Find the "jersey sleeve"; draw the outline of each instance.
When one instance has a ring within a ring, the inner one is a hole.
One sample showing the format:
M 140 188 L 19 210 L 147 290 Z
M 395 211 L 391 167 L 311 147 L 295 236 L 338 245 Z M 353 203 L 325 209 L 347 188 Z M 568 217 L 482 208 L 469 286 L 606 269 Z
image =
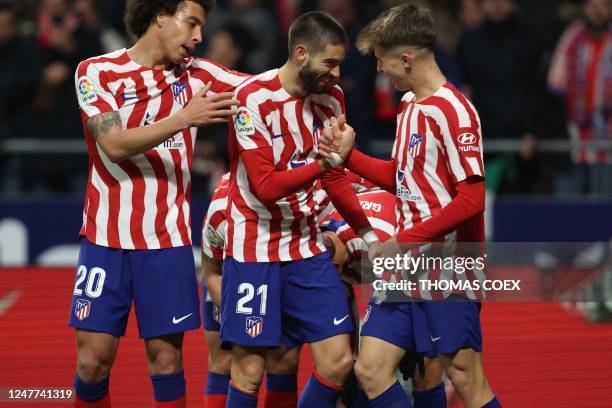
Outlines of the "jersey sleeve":
M 223 261 L 223 251 L 225 243 L 223 235 L 211 223 L 207 213 L 205 217 L 202 233 L 202 251 L 208 257 L 217 261 Z
M 267 147 L 272 147 L 272 138 L 270 132 L 265 123 L 261 113 L 260 106 L 256 97 L 253 93 L 249 93 L 244 87 L 234 95 L 241 102 L 234 117 L 230 131 L 234 132 L 236 137 L 239 152 Z
M 227 92 L 232 92 L 246 79 L 251 76 L 248 74 L 232 70 L 231 70 L 218 63 L 206 59 L 196 58 L 193 63 L 193 76 L 198 79 L 204 84 L 211 82 L 211 87 L 209 92 L 213 94 Z
M 480 120 L 474 106 L 462 95 L 458 93 L 454 97 L 455 101 L 450 108 L 444 111 L 442 115 L 428 116 L 429 125 L 430 129 L 440 129 L 441 141 L 446 154 L 447 166 L 455 184 L 475 176 L 484 178 L 483 147 Z
M 104 72 L 100 70 L 98 65 L 90 61 L 84 61 L 79 64 L 75 73 L 75 87 L 78 103 L 81 111 L 89 118 L 102 113 L 114 111 L 118 111 L 119 109 L 114 96 L 108 87 L 105 74 Z

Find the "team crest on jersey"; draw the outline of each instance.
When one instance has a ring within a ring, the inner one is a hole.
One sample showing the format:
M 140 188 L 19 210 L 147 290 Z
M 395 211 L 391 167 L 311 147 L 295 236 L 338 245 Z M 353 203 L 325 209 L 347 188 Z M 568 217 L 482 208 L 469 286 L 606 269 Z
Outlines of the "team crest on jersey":
M 171 88 L 173 96 L 176 102 L 178 102 L 181 106 L 185 106 L 188 101 L 187 86 L 186 82 L 178 81 L 171 84 Z
M 414 158 L 416 158 L 420 151 L 420 148 L 423 137 L 417 134 L 412 134 L 409 140 L 409 154 Z
M 248 335 L 254 338 L 261 334 L 263 330 L 263 318 L 258 316 L 250 316 L 246 318 L 246 331 Z
M 402 182 L 404 178 L 405 174 L 404 171 L 400 170 L 397 170 L 397 180 L 400 182 Z
M 78 319 L 82 321 L 83 320 L 89 316 L 91 309 L 91 303 L 89 300 L 83 299 L 79 299 L 76 301 L 75 308 L 75 315 Z
M 78 90 L 79 88 L 79 97 L 81 102 L 85 104 L 90 104 L 97 101 L 98 97 L 93 87 L 93 83 L 87 76 L 83 76 L 79 78 Z

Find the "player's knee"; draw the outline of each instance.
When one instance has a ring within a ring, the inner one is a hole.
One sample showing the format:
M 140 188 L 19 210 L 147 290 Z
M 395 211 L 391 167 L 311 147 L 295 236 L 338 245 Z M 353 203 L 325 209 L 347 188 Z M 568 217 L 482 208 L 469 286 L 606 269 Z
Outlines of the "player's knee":
M 79 353 L 77 361 L 77 371 L 80 378 L 84 381 L 88 383 L 96 382 L 104 378 L 109 376 L 113 358 L 102 355 L 97 355 L 93 353 Z
M 446 374 L 460 394 L 463 395 L 470 392 L 474 384 L 474 380 L 467 370 L 464 367 L 452 366 L 446 370 Z
M 376 364 L 372 361 L 367 360 L 369 359 L 358 358 L 354 365 L 355 374 L 361 387 L 367 392 L 368 390 L 377 388 L 377 384 L 381 378 L 382 371 L 378 364 Z
M 230 374 L 231 368 L 231 353 L 227 352 L 221 352 L 216 354 L 213 358 L 210 359 L 209 371 L 219 374 L 226 375 Z
M 262 381 L 264 371 L 264 367 L 257 364 L 248 364 L 237 367 L 232 367 L 232 381 L 241 389 L 250 392 L 257 392 Z
M 178 372 L 181 368 L 181 353 L 179 350 L 168 348 L 170 349 L 163 349 L 154 354 L 153 358 L 150 359 L 149 364 L 150 371 L 155 374 L 170 374 Z
M 292 373 L 297 372 L 299 361 L 299 354 L 301 348 L 297 347 L 287 351 L 283 353 L 276 353 L 271 355 L 267 360 L 267 364 L 266 368 L 268 372 L 277 374 Z
M 354 362 L 352 354 L 349 349 L 345 351 L 339 351 L 329 358 L 322 362 L 318 362 L 316 367 L 317 373 L 330 383 L 337 386 L 342 386 L 346 377 L 353 367 Z

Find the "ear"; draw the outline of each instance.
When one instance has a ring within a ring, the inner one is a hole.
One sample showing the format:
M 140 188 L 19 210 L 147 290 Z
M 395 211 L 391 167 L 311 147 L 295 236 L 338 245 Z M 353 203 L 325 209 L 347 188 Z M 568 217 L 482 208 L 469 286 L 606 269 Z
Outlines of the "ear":
M 300 63 L 303 63 L 306 59 L 309 53 L 307 49 L 304 45 L 300 44 L 298 44 L 294 49 L 293 55 L 296 61 Z
M 167 21 L 168 17 L 168 15 L 160 13 L 155 18 L 155 22 L 158 28 L 163 28 Z
M 412 54 L 405 52 L 400 55 L 400 58 L 402 62 L 403 67 L 406 69 L 410 69 L 410 68 L 412 65 L 414 56 Z

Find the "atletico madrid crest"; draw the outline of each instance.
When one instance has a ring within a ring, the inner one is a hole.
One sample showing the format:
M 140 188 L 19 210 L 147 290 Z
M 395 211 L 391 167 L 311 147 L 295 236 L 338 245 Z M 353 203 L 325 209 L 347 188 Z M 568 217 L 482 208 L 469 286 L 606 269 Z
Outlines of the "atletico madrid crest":
M 253 338 L 258 336 L 263 330 L 263 319 L 262 317 L 254 316 L 250 316 L 246 318 L 246 330 L 247 334 Z
M 420 148 L 423 137 L 417 134 L 412 134 L 409 141 L 409 151 L 410 155 L 414 158 L 416 158 L 420 151 Z
M 177 102 L 182 106 L 186 105 L 188 101 L 187 88 L 187 83 L 180 81 L 171 84 L 172 93 L 175 100 Z
M 91 308 L 91 303 L 89 300 L 83 299 L 78 299 L 76 302 L 75 309 L 75 313 L 76 317 L 80 320 L 83 320 L 89 316 Z

